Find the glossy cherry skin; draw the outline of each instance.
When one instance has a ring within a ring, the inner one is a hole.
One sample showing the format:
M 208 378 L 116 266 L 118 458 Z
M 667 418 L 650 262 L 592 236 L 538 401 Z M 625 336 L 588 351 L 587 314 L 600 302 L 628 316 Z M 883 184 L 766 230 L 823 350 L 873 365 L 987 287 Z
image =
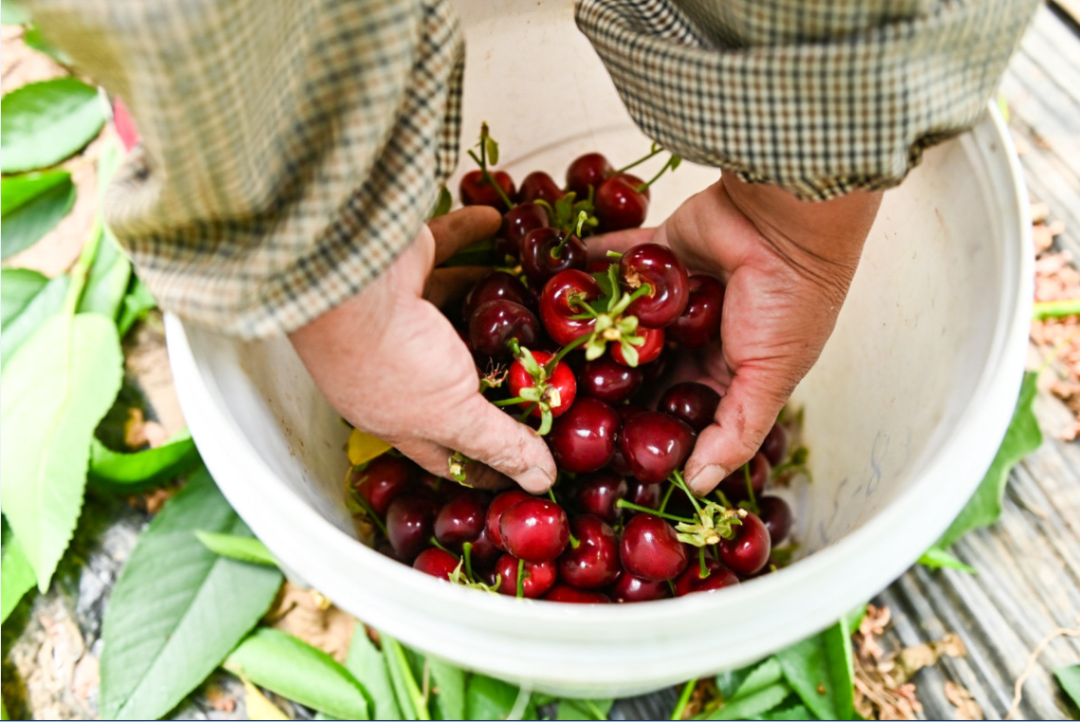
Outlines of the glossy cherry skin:
M 790 506 L 782 498 L 774 496 L 763 496 L 757 499 L 760 520 L 768 529 L 772 547 L 778 546 L 788 537 L 793 521 L 793 514 Z
M 488 507 L 485 522 L 485 528 L 488 539 L 492 545 L 501 550 L 505 551 L 499 525 L 502 514 L 510 507 L 520 502 L 534 498 L 519 489 L 513 489 L 501 493 L 494 498 Z
M 547 212 L 542 206 L 529 202 L 519 204 L 504 214 L 502 224 L 495 240 L 494 249 L 500 261 L 507 255 L 518 258 L 520 253 L 521 245 L 524 238 L 530 231 L 548 226 L 550 221 Z
M 361 471 L 353 470 L 350 474 L 350 482 L 353 487 L 371 506 L 380 517 L 384 516 L 390 503 L 403 491 L 408 487 L 412 479 L 414 466 L 408 461 L 398 457 L 383 455 L 373 460 Z
M 437 540 L 445 546 L 458 550 L 463 542 L 475 540 L 484 530 L 486 518 L 487 500 L 483 494 L 470 490 L 466 491 L 446 502 L 439 511 L 434 522 L 434 533 Z
M 607 232 L 640 227 L 645 221 L 648 212 L 649 200 L 623 179 L 618 177 L 611 177 L 602 182 L 596 191 L 594 199 L 596 216 L 599 221 L 601 231 Z
M 489 538 L 485 527 L 475 539 L 469 542 L 471 545 L 470 554 L 472 565 L 475 569 L 490 569 L 505 550 L 500 549 L 493 544 Z
M 620 404 L 631 397 L 640 389 L 643 379 L 642 372 L 635 368 L 630 368 L 615 362 L 606 355 L 595 360 L 586 362 L 578 375 L 578 391 L 584 396 L 595 398 L 614 406 Z
M 459 560 L 451 554 L 441 549 L 435 548 L 429 548 L 420 553 L 413 562 L 413 568 L 441 579 L 448 580 L 453 571 L 458 567 Z
M 686 423 L 697 433 L 712 423 L 721 398 L 717 392 L 706 385 L 694 382 L 683 382 L 671 386 L 662 396 L 657 408 L 661 411 L 677 418 Z
M 649 187 L 645 185 L 643 180 L 639 177 L 629 173 L 616 173 L 610 177 L 619 179 L 645 197 L 646 201 L 651 199 L 651 192 Z
M 482 171 L 474 170 L 464 175 L 460 183 L 459 192 L 463 205 L 486 205 L 494 207 L 505 213 L 508 209 L 495 187 L 484 180 Z M 490 175 L 501 188 L 508 198 L 515 198 L 516 190 L 510 175 L 502 171 L 489 171 Z
M 565 236 L 565 232 L 557 228 L 545 227 L 530 231 L 522 240 L 520 254 L 521 266 L 531 285 L 541 287 L 549 279 L 560 272 L 570 269 L 584 270 L 587 265 L 587 251 L 584 243 L 576 236 L 572 236 L 559 248 Z
M 598 153 L 590 153 L 580 156 L 572 162 L 568 168 L 566 177 L 568 189 L 575 193 L 577 199 L 586 199 L 589 194 L 589 186 L 597 187 L 608 177 L 613 174 L 614 169 L 605 157 Z
M 622 517 L 623 509 L 617 506 L 618 500 L 627 497 L 628 487 L 626 480 L 612 472 L 603 470 L 591 475 L 579 478 L 574 491 L 574 498 L 577 507 L 582 513 L 594 515 L 609 524 L 614 524 Z
M 651 509 L 658 509 L 660 505 L 663 490 L 661 485 L 653 484 L 646 484 L 636 480 L 632 480 L 628 482 L 628 489 L 627 500 L 636 505 Z
M 711 559 L 706 559 L 706 575 L 703 579 L 700 574 L 700 564 L 692 559 L 687 567 L 674 582 L 676 596 L 684 596 L 691 593 L 704 592 L 710 592 L 740 584 L 739 579 L 737 575 L 723 565 Z
M 638 355 L 637 367 L 642 367 L 655 361 L 661 354 L 664 349 L 665 334 L 664 329 L 639 326 L 636 333 L 644 339 L 644 343 L 640 346 L 635 346 Z M 621 366 L 631 367 L 623 352 L 621 344 L 614 343 L 609 345 L 609 352 L 612 359 Z
M 613 455 L 620 426 L 619 416 L 610 406 L 596 399 L 581 398 L 565 413 L 553 422 L 551 431 L 546 438 L 557 466 L 564 471 L 575 473 L 587 473 L 597 471 L 607 465 Z
M 577 395 L 577 380 L 567 364 L 561 361 L 556 365 L 546 383 L 547 389 L 544 395 L 553 417 L 560 416 L 570 409 Z M 517 359 L 510 365 L 508 381 L 511 397 L 520 396 L 522 390 L 536 385 L 534 380 L 525 367 L 521 360 Z M 531 351 L 536 363 L 543 367 L 553 358 L 554 354 L 542 351 Z M 532 400 L 520 403 L 521 408 L 534 407 L 531 415 L 538 418 L 542 416 L 542 410 Z
M 558 560 L 558 568 L 561 579 L 568 584 L 579 589 L 594 590 L 606 587 L 615 581 L 621 570 L 619 558 L 618 539 L 610 526 L 597 516 L 586 514 L 575 518 L 571 525 L 572 534 L 578 543 L 577 547 L 568 546 Z
M 523 583 L 523 597 L 532 599 L 539 598 L 555 585 L 557 577 L 556 565 L 553 560 L 539 562 L 525 562 L 524 566 L 525 576 Z M 507 596 L 516 596 L 517 590 L 518 568 L 519 560 L 508 553 L 498 559 L 495 566 L 495 579 L 498 584 L 497 591 Z
M 685 569 L 688 561 L 687 553 L 683 545 L 678 539 L 674 528 L 663 519 L 650 514 L 640 513 L 631 517 L 623 530 L 620 545 L 620 559 L 624 570 L 635 576 L 652 581 L 664 581 L 675 578 Z
M 691 428 L 678 419 L 659 412 L 644 412 L 634 416 L 627 421 L 620 435 L 619 446 L 634 476 L 644 483 L 659 484 L 668 478 L 674 470 L 681 469 L 693 448 L 695 435 Z
M 718 489 L 733 503 L 749 499 L 749 494 L 747 490 L 746 475 L 744 468 L 740 467 L 718 484 Z M 770 464 L 763 453 L 759 452 L 749 461 L 749 468 L 751 484 L 755 497 L 761 496 L 771 472 Z
M 653 581 L 640 578 L 624 571 L 608 591 L 613 601 L 617 603 L 628 603 L 649 601 L 667 598 L 671 596 L 670 589 L 667 583 L 663 581 Z
M 509 300 L 495 300 L 486 302 L 477 307 L 469 323 L 469 334 L 470 342 L 476 352 L 498 359 L 506 359 L 512 355 L 506 343 L 513 337 L 523 346 L 529 347 L 534 345 L 540 335 L 540 325 L 535 315 L 524 306 Z
M 742 519 L 742 524 L 733 526 L 735 537 L 731 539 L 722 539 L 717 546 L 717 553 L 721 562 L 739 575 L 748 576 L 760 571 L 768 561 L 771 551 L 771 543 L 768 529 L 758 516 L 749 512 Z
M 496 271 L 479 281 L 469 292 L 466 296 L 462 306 L 462 318 L 468 324 L 479 306 L 489 301 L 504 300 L 513 302 L 535 311 L 533 296 L 519 279 L 508 273 L 501 271 Z
M 725 290 L 721 282 L 711 276 L 703 275 L 693 275 L 688 278 L 688 300 L 685 308 L 671 326 L 667 327 L 669 337 L 687 348 L 697 348 L 720 339 L 722 310 Z
M 541 171 L 534 171 L 526 176 L 522 182 L 518 194 L 518 203 L 530 202 L 538 200 L 542 200 L 552 205 L 564 196 L 565 192 L 556 183 L 548 173 Z
M 627 313 L 637 316 L 642 325 L 654 328 L 662 328 L 671 324 L 681 315 L 689 300 L 689 286 L 686 268 L 674 253 L 666 247 L 652 242 L 636 246 L 627 251 L 620 260 L 620 274 L 625 286 L 632 291 L 644 284 L 649 284 L 651 290 L 650 294 L 636 300 L 628 308 Z
M 429 540 L 432 534 L 433 524 L 439 509 L 438 503 L 431 496 L 410 494 L 396 498 L 389 506 L 386 513 L 387 537 L 400 559 L 412 560 L 421 551 L 429 545 Z
M 520 559 L 535 562 L 551 560 L 559 556 L 567 545 L 570 535 L 568 518 L 564 510 L 552 501 L 540 498 L 530 498 L 513 505 L 503 512 L 499 523 L 501 539 L 507 552 Z
M 574 316 L 582 315 L 582 309 L 576 305 L 571 305 L 571 299 L 580 298 L 587 303 L 593 303 L 602 295 L 595 278 L 580 270 L 568 270 L 555 275 L 544 285 L 540 300 L 540 315 L 544 328 L 552 339 L 561 346 L 567 345 L 582 335 L 592 333 L 596 319 L 575 319 Z
M 546 601 L 579 604 L 610 604 L 611 600 L 606 594 L 594 591 L 587 591 L 563 584 L 556 584 L 541 598 Z
M 766 436 L 760 448 L 760 452 L 764 455 L 771 465 L 775 467 L 783 462 L 787 454 L 788 436 L 784 428 L 778 424 L 774 425 Z

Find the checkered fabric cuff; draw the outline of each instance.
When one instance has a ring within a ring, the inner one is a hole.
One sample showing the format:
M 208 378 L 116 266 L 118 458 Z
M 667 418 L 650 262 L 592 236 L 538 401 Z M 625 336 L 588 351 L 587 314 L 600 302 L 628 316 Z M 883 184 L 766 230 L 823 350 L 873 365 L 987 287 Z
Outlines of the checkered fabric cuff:
M 919 160 L 924 149 L 965 130 L 978 120 L 1036 6 L 1036 0 L 944 0 L 917 3 L 833 2 L 826 0 L 724 0 L 578 0 L 576 20 L 603 60 L 628 110 L 643 131 L 669 149 L 693 161 L 734 171 L 746 181 L 778 184 L 805 200 L 825 200 L 859 189 L 884 189 L 898 184 Z

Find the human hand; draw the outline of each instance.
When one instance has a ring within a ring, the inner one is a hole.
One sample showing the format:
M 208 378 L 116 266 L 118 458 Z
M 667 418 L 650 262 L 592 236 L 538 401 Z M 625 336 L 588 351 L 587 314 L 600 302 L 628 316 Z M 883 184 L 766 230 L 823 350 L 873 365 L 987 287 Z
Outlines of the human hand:
M 448 457 L 456 450 L 476 461 L 465 468 L 468 485 L 489 489 L 505 483 L 502 474 L 513 479 L 525 490 L 534 494 L 546 491 L 555 479 L 555 465 L 545 443 L 532 429 L 495 407 L 479 393 L 479 377 L 473 360 L 463 341 L 437 306 L 460 297 L 484 270 L 455 268 L 433 271 L 434 267 L 465 246 L 493 235 L 501 225 L 500 213 L 486 206 L 472 206 L 433 220 L 421 229 L 413 243 L 373 282 L 360 293 L 290 335 L 291 342 L 325 397 L 353 426 L 386 441 L 433 474 L 449 477 Z
M 590 256 L 601 257 L 609 250 L 621 251 L 649 241 L 671 246 L 692 271 L 710 273 L 726 282 L 721 328 L 722 346 L 708 347 L 698 357 L 700 379 L 723 393 L 713 424 L 702 430 L 684 470 L 690 488 L 697 494 L 705 494 L 754 455 L 795 387 L 817 359 L 831 333 L 860 258 L 862 247 L 880 205 L 881 193 L 856 192 L 834 200 L 817 203 L 803 202 L 776 186 L 742 183 L 732 174 L 725 174 L 720 181 L 686 201 L 660 228 L 631 230 L 596 237 L 590 241 Z

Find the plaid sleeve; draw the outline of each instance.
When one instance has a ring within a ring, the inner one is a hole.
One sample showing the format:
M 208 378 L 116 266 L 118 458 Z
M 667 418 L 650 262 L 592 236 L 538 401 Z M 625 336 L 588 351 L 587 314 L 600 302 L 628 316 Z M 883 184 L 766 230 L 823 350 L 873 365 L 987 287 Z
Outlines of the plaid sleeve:
M 293 330 L 358 292 L 412 241 L 456 161 L 464 49 L 461 28 L 448 0 L 176 0 L 165 2 L 96 0 L 38 0 L 27 4 L 43 30 L 72 56 L 79 68 L 127 103 L 141 137 L 107 193 L 105 218 L 162 306 L 190 320 L 241 337 L 259 337 Z
M 747 181 L 779 184 L 805 200 L 825 200 L 858 189 L 881 189 L 897 185 L 919 160 L 924 149 L 969 128 L 980 117 L 1037 4 L 1036 0 L 638 0 L 578 0 L 576 15 L 579 28 L 588 36 L 608 70 L 628 110 L 643 131 L 669 149 L 694 161 L 731 170 Z

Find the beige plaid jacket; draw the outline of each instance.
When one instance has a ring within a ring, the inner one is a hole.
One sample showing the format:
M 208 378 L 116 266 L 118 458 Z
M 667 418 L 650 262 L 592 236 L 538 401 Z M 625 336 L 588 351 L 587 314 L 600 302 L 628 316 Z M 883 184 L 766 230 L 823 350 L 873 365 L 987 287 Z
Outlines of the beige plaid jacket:
M 163 307 L 193 321 L 246 338 L 292 331 L 358 292 L 412 240 L 457 161 L 463 35 L 449 0 L 30 0 L 29 9 L 50 38 L 70 54 L 76 65 L 129 105 L 142 139 L 108 191 L 106 219 Z M 827 199 L 857 188 L 885 188 L 899 183 L 927 146 L 965 130 L 979 117 L 1035 7 L 1033 0 L 579 0 L 576 18 L 608 69 L 631 114 L 649 136 L 689 159 L 735 171 L 748 180 L 776 183 L 807 199 Z

